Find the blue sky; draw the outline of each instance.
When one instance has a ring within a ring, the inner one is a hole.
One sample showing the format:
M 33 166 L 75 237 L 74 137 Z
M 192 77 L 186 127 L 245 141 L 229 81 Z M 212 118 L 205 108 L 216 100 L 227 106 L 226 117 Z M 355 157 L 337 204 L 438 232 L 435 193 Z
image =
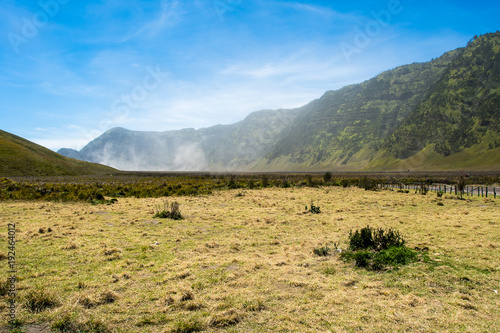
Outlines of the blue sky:
M 496 1 L 393 0 L 377 1 L 318 1 L 204 0 L 98 1 L 57 0 L 25 1 L 2 0 L 0 7 L 0 108 L 1 116 L 0 129 L 16 134 L 55 150 L 64 147 L 79 149 L 109 128 L 118 126 L 136 130 L 164 131 L 185 128 L 199 128 L 239 121 L 251 112 L 263 109 L 291 108 L 301 106 L 319 97 L 326 91 L 361 82 L 389 69 L 408 63 L 428 61 L 448 51 L 465 45 L 472 36 L 500 30 L 500 2 Z

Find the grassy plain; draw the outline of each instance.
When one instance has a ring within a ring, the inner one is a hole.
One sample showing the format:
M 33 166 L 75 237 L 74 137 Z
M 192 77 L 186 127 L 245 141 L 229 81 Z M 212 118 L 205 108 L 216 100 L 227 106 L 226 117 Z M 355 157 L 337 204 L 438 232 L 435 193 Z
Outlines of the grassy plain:
M 120 198 L 112 205 L 26 201 L 0 201 L 0 217 L 6 233 L 8 223 L 16 223 L 17 285 L 17 318 L 24 328 L 73 332 L 453 332 L 499 332 L 500 326 L 500 199 L 473 198 L 460 201 L 450 194 L 438 199 L 434 192 L 426 195 L 388 191 L 368 191 L 352 187 L 228 189 L 204 195 L 167 198 L 179 202 L 184 220 L 153 219 L 157 205 L 163 205 L 165 198 Z M 324 257 L 313 255 L 313 249 L 338 242 L 345 250 L 349 231 L 367 226 L 399 229 L 409 247 L 430 248 L 420 261 L 398 269 L 375 272 L 360 269 L 342 261 L 337 253 Z M 2 295 L 0 305 L 2 327 L 7 327 L 8 298 Z M 1 240 L 2 266 L 7 267 L 7 238 Z M 321 209 L 321 214 L 310 214 L 304 210 L 312 202 Z M 5 281 L 7 274 L 3 268 L 0 281 Z

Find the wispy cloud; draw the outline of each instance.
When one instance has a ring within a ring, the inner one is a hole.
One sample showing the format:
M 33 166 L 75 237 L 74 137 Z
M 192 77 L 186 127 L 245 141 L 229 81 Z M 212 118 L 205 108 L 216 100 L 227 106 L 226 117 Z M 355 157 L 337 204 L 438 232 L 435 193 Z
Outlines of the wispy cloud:
M 162 30 L 168 27 L 174 26 L 181 21 L 181 16 L 184 11 L 181 3 L 177 0 L 162 0 L 161 2 L 159 15 L 155 18 L 148 22 L 143 23 L 139 29 L 124 37 L 120 42 L 126 42 L 132 39 L 145 36 L 149 37 L 158 35 Z

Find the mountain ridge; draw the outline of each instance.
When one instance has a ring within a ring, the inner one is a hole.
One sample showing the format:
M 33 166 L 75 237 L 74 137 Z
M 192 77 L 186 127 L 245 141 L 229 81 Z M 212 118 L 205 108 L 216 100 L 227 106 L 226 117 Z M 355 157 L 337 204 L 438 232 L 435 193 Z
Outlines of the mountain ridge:
M 383 72 L 371 79 L 333 91 L 328 91 L 320 97 L 301 107 L 293 109 L 265 110 L 254 112 L 241 121 L 230 125 L 216 125 L 208 128 L 158 132 L 143 132 L 111 129 L 91 142 L 80 151 L 60 151 L 89 161 L 112 165 L 121 169 L 167 171 L 272 171 L 359 170 L 367 171 L 445 168 L 450 169 L 465 167 L 499 169 L 500 161 L 495 156 L 500 155 L 496 149 L 500 146 L 499 128 L 500 88 L 500 32 L 474 37 L 467 46 L 450 51 L 431 61 L 400 66 Z M 471 158 L 471 164 L 456 161 L 457 156 Z

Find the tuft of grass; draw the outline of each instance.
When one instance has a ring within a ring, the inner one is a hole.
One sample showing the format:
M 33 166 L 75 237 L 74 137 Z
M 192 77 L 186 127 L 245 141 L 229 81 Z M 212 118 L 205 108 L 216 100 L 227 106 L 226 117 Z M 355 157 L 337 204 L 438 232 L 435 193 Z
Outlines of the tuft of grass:
M 243 320 L 243 316 L 237 311 L 234 309 L 230 309 L 211 316 L 208 320 L 208 324 L 210 327 L 221 328 L 235 325 L 239 323 Z
M 162 210 L 161 206 L 157 205 L 156 210 L 156 212 L 154 216 L 156 218 L 167 218 L 175 220 L 181 220 L 184 218 L 183 217 L 180 211 L 179 204 L 178 202 L 172 202 L 169 208 L 168 201 L 166 201 L 163 206 Z
M 330 253 L 330 249 L 327 244 L 325 247 L 315 248 L 313 251 L 314 254 L 320 256 L 328 256 Z
M 54 322 L 52 326 L 52 329 L 57 332 L 72 333 L 110 333 L 111 331 L 103 322 L 94 319 L 90 319 L 83 321 L 79 319 L 77 314 L 65 314 L 62 318 Z
M 43 288 L 31 289 L 25 296 L 25 300 L 24 304 L 27 309 L 33 313 L 37 313 L 42 312 L 48 309 L 56 307 L 60 305 L 59 301 L 54 293 L 49 291 L 42 287 Z
M 186 318 L 182 318 L 178 320 L 174 323 L 174 327 L 171 330 L 172 333 L 186 333 L 197 332 L 201 331 L 205 329 L 205 325 L 203 321 L 198 317 L 200 316 L 191 316 Z
M 256 312 L 261 311 L 266 309 L 266 307 L 263 301 L 261 300 L 247 300 L 243 302 L 243 308 L 248 311 L 252 312 Z
M 78 303 L 87 309 L 90 309 L 98 305 L 98 303 L 92 296 L 85 294 L 87 295 L 83 295 L 79 298 Z
M 100 303 L 103 304 L 107 304 L 115 302 L 119 297 L 118 294 L 113 291 L 109 290 L 106 290 L 100 294 Z
M 11 284 L 9 280 L 3 279 L 4 280 L 0 280 L 0 296 L 4 296 L 7 295 L 8 291 L 9 291 L 10 285 Z

